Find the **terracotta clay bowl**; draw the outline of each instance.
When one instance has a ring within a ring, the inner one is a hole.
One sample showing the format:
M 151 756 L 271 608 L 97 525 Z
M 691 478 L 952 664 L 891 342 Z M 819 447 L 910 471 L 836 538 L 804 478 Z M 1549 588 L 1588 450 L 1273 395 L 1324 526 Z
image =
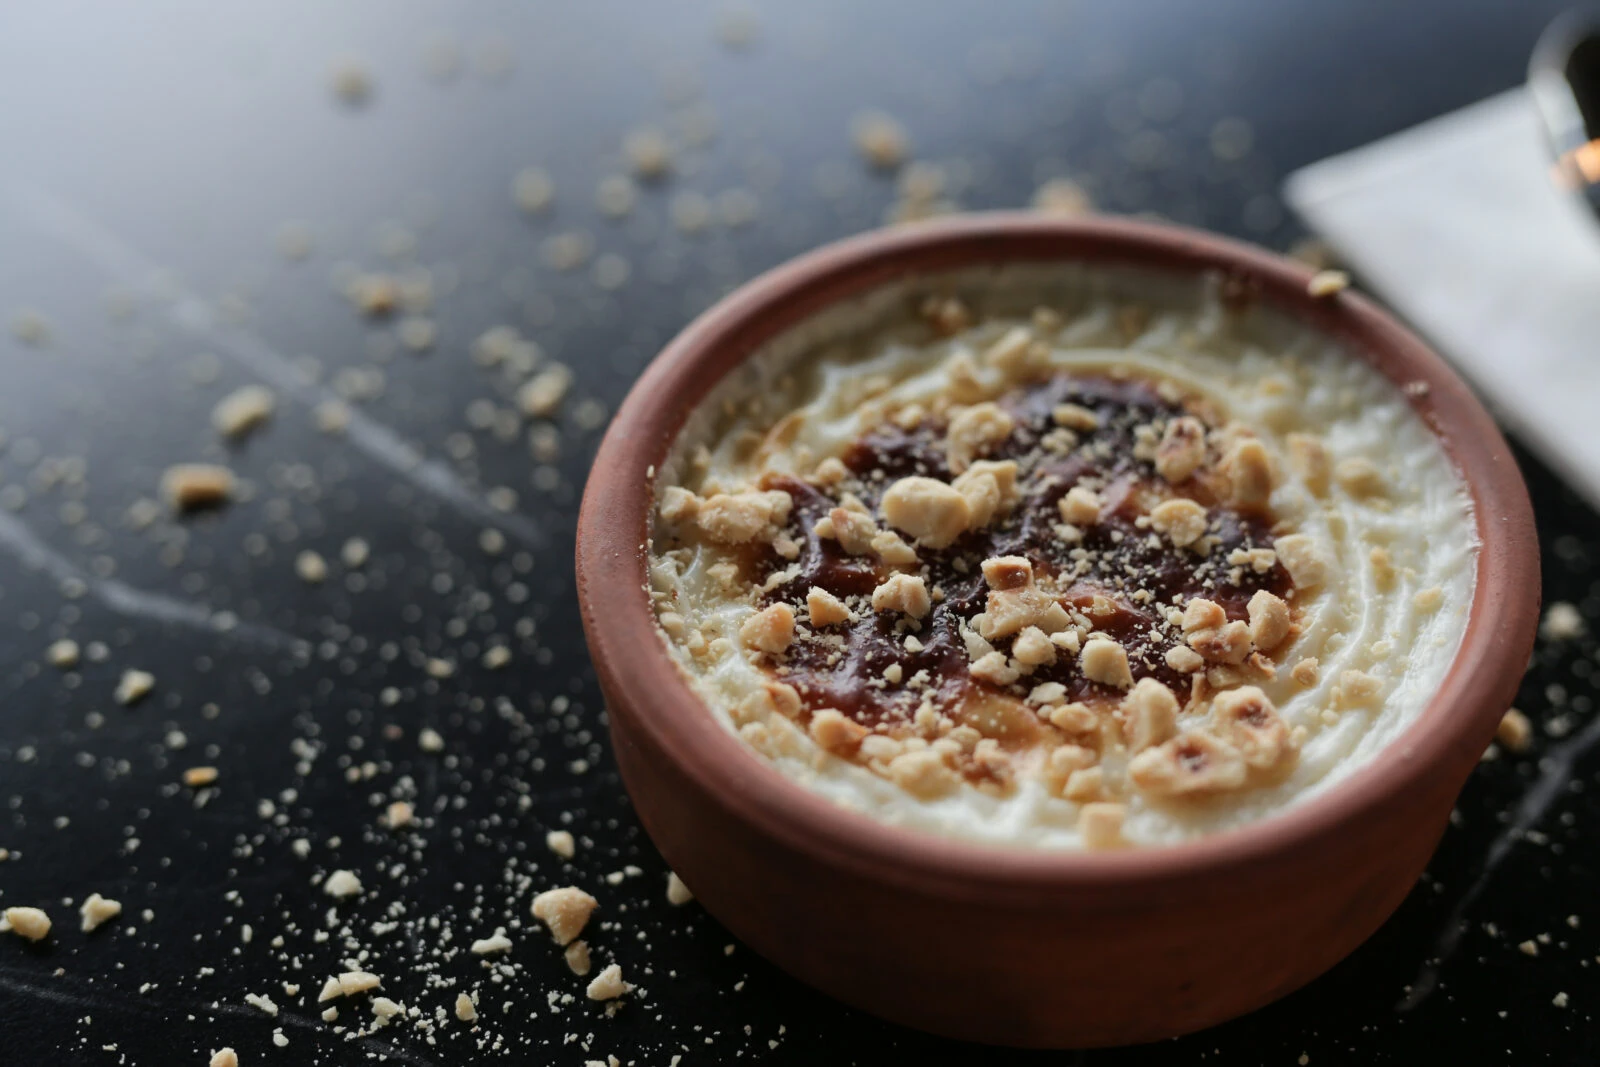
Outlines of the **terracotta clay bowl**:
M 1421 341 L 1359 294 L 1310 298 L 1306 267 L 1256 248 L 1174 226 L 1105 218 L 1062 220 L 1027 214 L 992 214 L 868 234 L 805 255 L 749 282 L 698 318 L 650 365 L 617 414 L 596 459 L 583 502 L 577 538 L 577 578 L 584 626 L 608 706 L 613 744 L 626 787 L 653 842 L 710 912 L 743 941 L 789 973 L 849 1004 L 899 1023 L 951 1037 L 1016 1046 L 1079 1047 L 1147 1042 L 1207 1027 L 1271 1002 L 1322 974 L 1370 936 L 1412 889 L 1442 834 L 1455 798 L 1493 735 L 1528 660 L 1538 616 L 1539 576 L 1535 530 L 1525 486 L 1501 434 L 1461 380 Z M 1414 407 L 1438 435 L 1471 490 L 1481 548 L 1476 591 L 1461 648 L 1436 694 L 1413 725 L 1369 763 L 1313 798 L 1239 829 L 1168 847 L 1081 854 L 992 847 L 895 828 L 844 810 L 787 779 L 712 718 L 664 650 L 647 597 L 646 543 L 654 474 L 690 413 L 716 382 L 763 343 L 828 306 L 908 275 L 1027 261 L 1120 265 L 1183 273 L 1223 271 L 1260 299 L 1336 339 L 1408 390 Z

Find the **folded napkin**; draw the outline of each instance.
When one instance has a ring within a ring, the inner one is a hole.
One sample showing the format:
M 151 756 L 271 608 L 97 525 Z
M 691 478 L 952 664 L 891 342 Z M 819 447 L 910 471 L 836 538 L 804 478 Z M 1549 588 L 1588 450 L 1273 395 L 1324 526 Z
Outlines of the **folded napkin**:
M 1359 281 L 1403 316 L 1453 362 L 1511 431 L 1600 508 L 1600 224 L 1577 202 L 1550 182 L 1551 163 L 1527 92 L 1518 88 L 1362 148 L 1311 165 L 1290 175 L 1284 192 L 1290 204 L 1357 274 Z

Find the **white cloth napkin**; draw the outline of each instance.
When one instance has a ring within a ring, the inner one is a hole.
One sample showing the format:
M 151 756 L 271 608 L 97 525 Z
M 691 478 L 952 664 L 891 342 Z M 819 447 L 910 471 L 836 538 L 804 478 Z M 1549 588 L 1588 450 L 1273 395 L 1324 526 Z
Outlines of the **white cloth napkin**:
M 1395 309 L 1454 363 L 1511 431 L 1600 508 L 1600 223 L 1549 181 L 1550 162 L 1529 97 L 1518 88 L 1362 148 L 1311 165 L 1289 176 L 1285 190 L 1288 201 L 1356 273 L 1360 282 Z

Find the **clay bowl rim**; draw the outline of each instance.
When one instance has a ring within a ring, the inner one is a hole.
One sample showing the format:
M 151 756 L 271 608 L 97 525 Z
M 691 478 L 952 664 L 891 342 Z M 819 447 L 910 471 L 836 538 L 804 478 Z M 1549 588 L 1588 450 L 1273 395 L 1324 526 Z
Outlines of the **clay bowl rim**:
M 1531 649 L 1539 610 L 1538 552 L 1531 506 L 1516 462 L 1490 416 L 1457 375 L 1427 345 L 1368 299 L 1349 290 L 1321 299 L 1306 293 L 1312 269 L 1260 248 L 1186 227 L 1108 217 L 1056 218 L 1034 213 L 994 211 L 853 236 L 792 259 L 742 285 L 692 322 L 653 360 L 622 403 L 597 453 L 580 511 L 576 547 L 579 600 L 591 654 L 617 701 L 641 710 L 625 717 L 713 797 L 726 814 L 801 852 L 870 879 L 962 899 L 1112 886 L 1155 885 L 1237 870 L 1329 839 L 1363 819 L 1396 818 L 1408 792 L 1482 752 L 1515 692 Z M 823 308 L 910 274 L 1028 261 L 1141 266 L 1182 275 L 1217 270 L 1244 281 L 1260 300 L 1339 340 L 1397 384 L 1426 382 L 1406 395 L 1441 440 L 1472 496 L 1478 536 L 1478 573 L 1466 633 L 1438 691 L 1411 725 L 1365 764 L 1319 795 L 1242 826 L 1178 844 L 1106 851 L 1040 850 L 960 839 L 888 824 L 838 806 L 779 772 L 723 726 L 687 683 L 661 641 L 648 595 L 646 551 L 655 474 L 695 404 L 757 348 Z

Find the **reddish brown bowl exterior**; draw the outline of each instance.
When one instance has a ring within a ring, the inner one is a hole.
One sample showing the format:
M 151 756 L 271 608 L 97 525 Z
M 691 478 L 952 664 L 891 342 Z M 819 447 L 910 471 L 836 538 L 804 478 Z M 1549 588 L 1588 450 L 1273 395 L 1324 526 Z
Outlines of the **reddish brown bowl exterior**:
M 1079 1047 L 1147 1042 L 1207 1027 L 1271 1002 L 1321 974 L 1371 935 L 1409 892 L 1435 848 L 1455 799 L 1515 692 L 1531 648 L 1538 614 L 1539 574 L 1532 510 L 1513 458 L 1491 419 L 1456 375 L 1417 338 L 1359 294 L 1311 299 L 1306 267 L 1252 247 L 1178 227 L 1112 219 L 1061 220 L 1025 214 L 991 214 L 866 235 L 803 256 L 748 283 L 696 320 L 654 361 L 628 396 L 601 446 L 583 501 L 577 539 L 577 578 L 584 626 L 609 709 L 612 739 L 625 784 L 654 843 L 710 912 L 746 943 L 795 976 L 857 1007 L 913 1027 L 963 1039 L 1018 1046 Z M 1419 720 L 1377 758 L 1325 794 L 1245 828 L 1172 847 L 1085 854 L 994 848 L 890 827 L 835 806 L 782 776 L 715 721 L 682 678 L 659 641 L 646 591 L 646 543 L 653 474 L 692 408 L 720 378 L 768 339 L 826 306 L 902 276 L 981 264 L 1040 260 L 1133 265 L 1186 273 L 1220 269 L 1265 300 L 1344 342 L 1397 383 L 1412 383 L 1413 406 L 1439 435 L 1474 497 L 1481 553 L 1471 617 L 1455 664 Z

